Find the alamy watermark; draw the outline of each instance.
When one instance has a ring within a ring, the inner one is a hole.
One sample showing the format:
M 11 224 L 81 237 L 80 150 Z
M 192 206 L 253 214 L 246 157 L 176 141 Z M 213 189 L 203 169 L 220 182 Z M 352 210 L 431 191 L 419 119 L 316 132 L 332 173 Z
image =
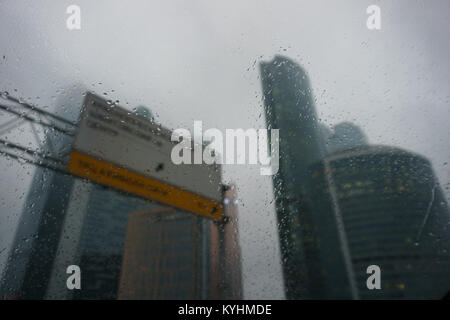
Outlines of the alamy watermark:
M 171 138 L 172 141 L 179 142 L 172 148 L 171 157 L 172 162 L 177 165 L 182 164 L 240 164 L 261 165 L 260 172 L 261 175 L 273 175 L 277 173 L 279 168 L 279 129 L 257 129 L 251 128 L 246 130 L 240 129 L 226 129 L 225 134 L 220 130 L 216 128 L 210 128 L 203 132 L 202 125 L 202 121 L 194 121 L 194 139 L 192 139 L 190 130 L 179 128 L 173 131 Z M 270 130 L 270 151 L 268 136 Z M 206 141 L 208 145 L 204 145 Z
M 66 270 L 66 273 L 70 275 L 67 279 L 66 282 L 67 289 L 72 290 L 77 289 L 81 289 L 81 270 L 79 266 L 77 265 L 69 265 Z
M 366 272 L 366 273 L 370 275 L 367 279 L 366 284 L 367 288 L 370 290 L 379 289 L 377 290 L 381 289 L 381 268 L 377 265 L 371 265 L 367 267 Z
M 369 15 L 366 22 L 366 25 L 369 30 L 380 30 L 381 28 L 381 10 L 379 6 L 375 5 L 371 5 L 367 7 L 366 12 Z
M 66 8 L 66 12 L 69 16 L 67 18 L 66 22 L 66 26 L 68 30 L 80 30 L 81 28 L 81 10 L 79 6 L 77 5 L 71 5 Z

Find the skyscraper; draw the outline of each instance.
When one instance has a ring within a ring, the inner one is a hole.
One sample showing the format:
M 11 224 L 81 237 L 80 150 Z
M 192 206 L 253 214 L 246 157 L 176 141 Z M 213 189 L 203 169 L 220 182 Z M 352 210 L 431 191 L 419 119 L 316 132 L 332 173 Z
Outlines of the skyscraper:
M 121 269 L 120 284 L 118 292 L 118 299 L 205 299 L 209 297 L 209 237 L 208 226 L 212 222 L 190 213 L 180 212 L 170 207 L 161 207 L 148 210 L 140 210 L 133 212 L 129 215 Z
M 71 298 L 80 299 L 117 299 L 122 268 L 122 262 L 124 258 L 128 233 L 127 228 L 135 218 L 134 212 L 162 209 L 159 204 L 92 183 L 87 193 L 83 211 L 78 214 L 80 228 L 76 230 L 72 228 L 67 230 L 68 235 L 74 234 L 78 237 L 77 246 L 71 250 L 73 241 L 64 241 L 64 237 L 60 241 L 60 250 L 57 257 L 67 251 L 71 251 L 72 264 L 79 265 L 82 272 L 82 290 L 74 290 Z M 59 270 L 64 270 L 64 266 L 71 261 L 69 260 L 54 267 L 53 274 Z M 58 285 L 53 287 L 63 287 L 60 280 Z M 65 274 L 61 280 L 68 278 Z M 81 202 L 82 198 L 77 200 Z
M 37 167 L 28 192 L 23 211 L 19 221 L 13 243 L 10 250 L 8 260 L 0 282 L 0 296 L 7 298 L 39 299 L 44 296 L 50 277 L 53 259 L 62 230 L 61 228 L 64 220 L 63 213 L 68 205 L 73 186 L 73 179 L 68 175 L 45 168 Z M 83 92 L 84 88 L 79 88 L 75 86 L 66 91 L 67 97 L 59 98 L 56 113 L 64 118 L 75 122 L 78 117 L 82 103 Z M 72 142 L 72 137 L 67 135 L 61 136 L 56 130 L 49 130 L 45 139 L 42 152 L 60 158 L 67 156 Z
M 448 272 L 450 265 L 450 216 L 449 209 L 441 188 L 430 163 L 427 159 L 419 155 L 397 148 L 375 145 L 363 145 L 352 148 L 343 149 L 329 155 L 311 167 L 309 193 L 309 209 L 315 227 L 313 236 L 318 244 L 317 249 L 319 265 L 317 271 L 323 278 L 319 285 L 325 285 L 322 298 L 341 299 L 361 298 L 366 299 L 441 299 L 450 289 L 450 279 Z M 378 265 L 381 270 L 381 290 L 369 290 L 365 282 L 369 276 L 366 271 L 370 265 Z
M 309 248 L 315 247 L 310 241 L 308 228 L 313 228 L 308 220 L 309 216 L 304 214 L 306 209 L 304 199 L 308 174 L 308 166 L 322 158 L 325 151 L 325 146 L 317 118 L 313 97 L 308 77 L 304 69 L 288 58 L 281 56 L 276 56 L 272 61 L 260 64 L 265 114 L 268 128 L 279 129 L 279 137 L 280 165 L 278 174 L 273 177 L 280 242 L 286 295 L 288 299 L 295 299 L 315 297 L 319 294 L 314 291 L 321 290 L 316 286 L 312 286 L 311 279 L 315 277 L 315 265 L 314 250 Z

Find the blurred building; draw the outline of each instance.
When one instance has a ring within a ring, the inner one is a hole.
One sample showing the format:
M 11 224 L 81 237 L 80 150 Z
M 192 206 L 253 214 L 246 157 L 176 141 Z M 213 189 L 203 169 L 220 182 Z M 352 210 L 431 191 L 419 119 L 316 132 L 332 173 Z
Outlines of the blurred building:
M 222 221 L 210 223 L 210 232 L 211 244 L 210 248 L 211 266 L 211 299 L 228 299 L 237 300 L 243 298 L 242 285 L 241 254 L 239 240 L 238 213 L 238 202 L 235 185 L 226 186 L 224 193 L 224 218 Z
M 65 217 L 64 213 L 69 203 L 74 181 L 71 176 L 45 168 L 37 167 L 34 173 L 22 214 L 19 221 L 13 243 L 11 247 L 6 265 L 0 281 L 0 297 L 8 299 L 39 299 L 44 297 L 50 277 L 53 261 L 61 235 L 63 222 Z M 59 98 L 57 102 L 58 108 L 55 113 L 64 118 L 76 122 L 82 103 L 84 87 L 75 86 L 67 91 L 64 98 Z M 56 130 L 49 130 L 42 147 L 42 152 L 61 158 L 69 154 L 72 141 L 72 137 L 66 135 L 62 136 Z
M 132 212 L 129 216 L 122 263 L 118 299 L 209 299 L 209 233 L 208 227 L 210 222 L 198 216 L 165 207 Z
M 450 222 L 449 209 L 441 188 L 430 163 L 426 158 L 397 148 L 382 146 L 363 146 L 336 151 L 311 167 L 309 194 L 309 206 L 310 218 L 314 227 L 310 234 L 315 244 L 317 261 L 319 267 L 316 272 L 323 278 L 318 284 L 322 289 L 323 298 L 340 299 L 362 298 L 367 299 L 440 299 L 450 290 L 450 277 L 448 271 L 450 267 Z M 381 269 L 381 290 L 369 290 L 366 285 L 366 281 L 369 276 L 366 272 L 368 265 L 378 265 Z
M 280 158 L 278 174 L 273 177 L 282 261 L 286 298 L 293 299 L 312 298 L 318 296 L 318 287 L 314 285 L 317 281 L 310 281 L 315 277 L 316 261 L 311 256 L 314 251 L 306 250 L 305 244 L 307 233 L 303 232 L 309 228 L 310 222 L 306 220 L 309 216 L 304 214 L 306 209 L 304 198 L 309 166 L 323 157 L 326 150 L 325 142 L 322 136 L 323 128 L 319 127 L 312 92 L 306 71 L 290 59 L 280 56 L 276 56 L 272 61 L 260 64 L 266 122 L 269 129 L 279 129 L 279 150 Z M 299 228 L 303 225 L 303 231 Z
M 140 198 L 105 187 L 91 183 L 88 190 L 83 190 L 86 194 L 84 208 L 77 217 L 80 227 L 76 230 L 67 230 L 67 234 L 77 237 L 77 247 L 72 247 L 73 240 L 66 241 L 63 237 L 60 241 L 58 254 L 55 261 L 61 260 L 60 258 L 66 252 L 70 252 L 65 259 L 56 264 L 53 271 L 55 279 L 54 284 L 51 283 L 47 294 L 47 298 L 55 298 L 59 296 L 57 288 L 61 288 L 63 281 L 68 275 L 61 274 L 58 280 L 58 270 L 64 270 L 64 266 L 70 264 L 69 261 L 76 261 L 71 263 L 79 265 L 82 272 L 82 290 L 74 290 L 66 298 L 81 299 L 117 299 L 127 233 L 127 227 L 133 217 L 133 213 L 140 210 L 155 210 L 161 206 L 148 200 Z M 78 198 L 78 203 L 84 200 Z
M 67 207 L 73 184 L 72 179 L 65 175 L 46 169 L 37 169 L 19 222 L 14 240 L 2 278 L 0 292 L 2 297 L 6 299 L 43 299 L 47 289 L 54 260 L 64 221 L 64 213 Z

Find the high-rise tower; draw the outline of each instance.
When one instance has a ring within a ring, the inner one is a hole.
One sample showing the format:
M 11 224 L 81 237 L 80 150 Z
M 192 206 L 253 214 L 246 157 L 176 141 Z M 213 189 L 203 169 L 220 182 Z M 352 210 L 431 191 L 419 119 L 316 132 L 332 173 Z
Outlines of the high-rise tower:
M 347 149 L 341 149 L 329 155 L 311 167 L 309 194 L 309 204 L 315 229 L 315 236 L 320 245 L 318 252 L 320 267 L 317 272 L 322 274 L 323 281 L 326 285 L 322 298 L 339 299 L 442 299 L 450 288 L 450 279 L 448 272 L 450 265 L 450 219 L 449 208 L 429 160 L 422 156 L 397 148 L 379 145 L 362 145 Z M 367 269 L 371 264 L 381 268 L 381 290 L 369 290 L 366 284 L 368 278 Z
M 310 225 L 308 216 L 305 212 L 303 197 L 306 190 L 307 170 L 308 166 L 318 160 L 324 155 L 325 147 L 321 135 L 313 98 L 308 77 L 304 69 L 288 58 L 281 56 L 276 56 L 272 61 L 260 64 L 266 121 L 269 129 L 279 129 L 279 147 L 280 163 L 279 172 L 273 178 L 282 260 L 286 294 L 288 299 L 296 299 L 314 297 L 318 294 L 313 292 L 321 289 L 312 285 L 311 279 L 315 276 L 314 244 L 310 242 Z M 302 230 L 298 227 L 302 223 Z

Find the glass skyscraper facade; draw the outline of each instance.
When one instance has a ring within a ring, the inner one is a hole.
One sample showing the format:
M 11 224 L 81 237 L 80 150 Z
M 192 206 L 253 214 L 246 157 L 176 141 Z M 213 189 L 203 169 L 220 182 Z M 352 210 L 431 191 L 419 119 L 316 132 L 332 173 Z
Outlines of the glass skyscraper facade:
M 323 298 L 346 299 L 355 297 L 351 291 L 349 273 L 345 266 L 343 251 L 348 248 L 357 297 L 364 299 L 442 299 L 450 289 L 448 274 L 450 267 L 450 218 L 449 209 L 441 188 L 429 161 L 422 156 L 397 148 L 384 146 L 368 145 L 337 151 L 311 167 L 309 191 L 309 206 L 313 223 L 315 227 L 313 236 L 316 240 L 320 264 L 320 273 L 324 280 L 319 285 L 327 284 L 323 289 Z M 382 290 L 368 290 L 366 283 L 368 276 L 366 270 L 369 265 L 378 265 L 382 271 Z M 339 237 L 335 215 L 338 210 L 341 215 L 346 244 Z
M 316 259 L 310 255 L 315 251 L 305 250 L 305 246 L 309 248 L 307 230 L 310 222 L 304 219 L 310 216 L 303 214 L 306 209 L 304 199 L 309 166 L 324 156 L 325 147 L 316 113 L 314 101 L 308 77 L 304 69 L 288 58 L 281 56 L 277 56 L 271 61 L 260 64 L 265 114 L 268 128 L 279 129 L 279 149 L 280 161 L 278 174 L 274 176 L 273 181 L 276 203 L 276 209 L 285 288 L 287 299 L 311 298 L 315 296 L 314 291 L 318 289 L 312 285 L 311 279 L 316 277 L 315 268 Z M 299 228 L 300 223 L 306 228 Z
M 70 197 L 73 190 L 74 179 L 70 176 L 58 171 L 38 167 L 35 171 L 15 234 L 14 241 L 9 253 L 7 266 L 3 272 L 0 290 L 0 296 L 9 299 L 23 298 L 32 299 L 44 299 L 51 275 L 51 271 L 61 235 L 65 217 L 64 213 L 70 201 Z M 43 153 L 66 159 L 74 137 L 62 135 L 57 131 L 48 129 L 43 146 Z M 61 108 L 57 110 L 59 116 L 75 122 L 78 117 L 81 108 L 84 88 L 75 87 L 67 90 L 67 95 L 71 98 L 61 98 L 57 100 Z

